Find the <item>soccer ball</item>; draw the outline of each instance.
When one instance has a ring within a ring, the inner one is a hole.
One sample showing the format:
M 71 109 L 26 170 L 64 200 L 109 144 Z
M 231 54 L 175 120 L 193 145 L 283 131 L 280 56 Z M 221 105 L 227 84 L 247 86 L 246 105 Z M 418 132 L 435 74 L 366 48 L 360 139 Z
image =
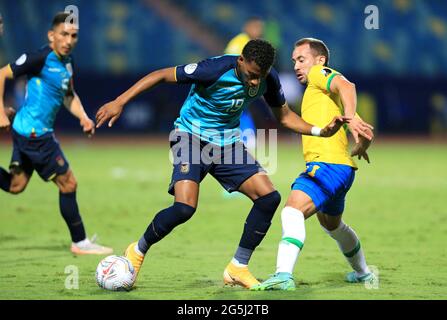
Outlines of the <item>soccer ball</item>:
M 135 281 L 136 274 L 134 268 L 131 263 L 128 259 L 122 256 L 111 255 L 107 257 L 100 261 L 97 267 L 96 272 L 96 281 L 98 285 L 102 288 L 109 290 L 116 291 L 130 291 Z

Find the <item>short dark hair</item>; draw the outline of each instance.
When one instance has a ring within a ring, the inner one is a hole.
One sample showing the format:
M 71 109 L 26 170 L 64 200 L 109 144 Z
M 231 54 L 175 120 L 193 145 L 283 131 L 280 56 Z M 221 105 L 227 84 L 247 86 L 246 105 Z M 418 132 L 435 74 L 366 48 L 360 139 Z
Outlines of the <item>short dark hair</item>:
M 329 64 L 330 53 L 328 48 L 325 43 L 321 40 L 314 38 L 302 38 L 295 43 L 295 47 L 297 47 L 304 44 L 309 44 L 310 48 L 317 54 L 315 55 L 321 55 L 325 57 L 326 59 L 324 66 L 328 66 Z
M 242 56 L 249 62 L 254 61 L 260 68 L 262 72 L 267 72 L 268 70 L 273 64 L 275 57 L 275 50 L 271 44 L 268 41 L 260 39 L 256 39 L 254 40 L 250 40 L 244 47 L 242 52 Z
M 54 17 L 52 21 L 51 28 L 52 29 L 53 29 L 59 25 L 59 24 L 64 23 L 68 20 L 67 19 L 70 15 L 70 13 L 64 12 L 58 12 Z

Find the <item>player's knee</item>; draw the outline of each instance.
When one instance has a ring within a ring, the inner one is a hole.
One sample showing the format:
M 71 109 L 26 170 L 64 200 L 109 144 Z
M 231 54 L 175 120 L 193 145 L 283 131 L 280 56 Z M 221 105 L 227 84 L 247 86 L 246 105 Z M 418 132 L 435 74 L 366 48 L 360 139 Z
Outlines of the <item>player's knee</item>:
M 345 227 L 345 225 L 342 220 L 336 221 L 330 221 L 326 220 L 324 221 L 320 221 L 320 224 L 324 231 L 330 235 L 337 230 L 341 229 Z
M 11 194 L 16 195 L 21 193 L 25 190 L 26 186 L 26 184 L 11 184 L 9 191 Z
M 188 221 L 194 214 L 196 210 L 196 208 L 180 202 L 175 202 L 173 206 L 173 208 L 177 216 L 179 224 Z
M 77 188 L 77 182 L 74 176 L 72 175 L 67 176 L 69 177 L 64 177 L 60 179 L 59 179 L 57 184 L 61 193 L 71 193 L 76 192 Z
M 274 217 L 273 216 L 281 201 L 281 196 L 279 192 L 275 190 L 275 191 L 272 192 L 259 198 L 254 201 L 255 206 L 256 206 L 261 209 L 265 212 L 270 212 L 272 217 Z

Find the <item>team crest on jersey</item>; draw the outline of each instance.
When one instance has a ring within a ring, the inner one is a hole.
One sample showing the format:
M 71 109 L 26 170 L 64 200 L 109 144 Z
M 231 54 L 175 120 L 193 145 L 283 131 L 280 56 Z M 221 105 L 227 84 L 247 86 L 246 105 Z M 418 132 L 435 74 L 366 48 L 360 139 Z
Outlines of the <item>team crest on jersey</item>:
M 331 72 L 333 71 L 327 68 L 323 68 L 321 71 L 321 72 L 326 78 L 329 74 L 333 73 Z
M 56 161 L 59 166 L 62 167 L 65 165 L 65 162 L 62 156 L 60 155 L 56 157 Z
M 248 93 L 250 97 L 252 97 L 256 96 L 259 90 L 259 86 L 255 86 L 257 87 L 249 87 Z
M 189 64 L 184 67 L 184 70 L 186 74 L 191 74 L 197 69 L 198 65 L 197 63 L 191 63 L 193 64 Z
M 180 168 L 180 172 L 183 174 L 185 174 L 189 173 L 190 169 L 190 164 L 188 163 L 182 163 Z

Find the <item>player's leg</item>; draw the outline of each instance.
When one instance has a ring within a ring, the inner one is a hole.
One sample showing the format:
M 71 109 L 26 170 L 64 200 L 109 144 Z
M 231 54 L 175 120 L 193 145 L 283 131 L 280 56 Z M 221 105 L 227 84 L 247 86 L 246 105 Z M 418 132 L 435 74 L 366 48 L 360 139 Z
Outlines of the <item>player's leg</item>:
M 276 273 L 271 277 L 258 286 L 254 287 L 253 290 L 295 290 L 295 285 L 293 278 L 293 270 L 299 255 L 303 248 L 306 235 L 305 228 L 305 220 L 318 211 L 321 206 L 331 196 L 323 186 L 327 172 L 320 172 L 325 169 L 323 164 L 309 163 L 305 172 L 301 173 L 292 185 L 292 189 L 285 206 L 281 212 L 282 232 L 282 237 L 278 247 Z
M 300 253 L 303 248 L 306 236 L 305 227 L 305 220 L 314 214 L 317 210 L 313 200 L 308 194 L 300 189 L 292 190 L 284 207 L 281 212 L 282 233 L 282 237 L 278 247 L 276 271 L 274 275 L 256 287 L 252 288 L 254 290 L 295 290 L 295 284 L 293 276 L 293 271 L 297 260 Z
M 11 176 L 9 191 L 12 194 L 18 194 L 24 191 L 30 180 L 31 176 L 31 175 L 27 173 L 19 167 L 11 167 L 10 170 L 10 178 Z
M 199 163 L 194 163 L 189 157 L 196 151 L 200 156 L 200 141 L 187 134 L 180 134 L 177 141 L 171 143 L 171 150 L 173 150 L 174 160 L 172 177 L 168 192 L 174 196 L 174 203 L 169 207 L 158 212 L 148 226 L 142 237 L 136 242 L 130 244 L 126 250 L 125 255 L 132 263 L 137 273 L 139 272 L 145 256 L 151 246 L 161 240 L 167 235 L 177 226 L 189 220 L 195 212 L 197 207 L 199 191 L 199 184 L 206 174 L 206 167 Z M 189 150 L 186 160 L 181 155 L 185 150 Z M 181 147 L 177 148 L 178 144 Z
M 241 142 L 224 147 L 221 154 L 222 162 L 213 166 L 209 172 L 227 191 L 231 192 L 238 191 L 250 198 L 254 203 L 247 217 L 239 244 L 235 254 L 233 258 L 224 271 L 224 283 L 233 285 L 236 284 L 249 288 L 259 283 L 251 274 L 248 270 L 248 264 L 252 254 L 256 247 L 261 243 L 271 224 L 272 218 L 281 200 L 280 194 L 275 189 L 271 181 L 257 161 L 248 152 L 246 146 Z
M 342 214 L 336 215 L 332 215 L 319 212 L 317 216 L 321 226 L 326 233 L 337 242 L 339 248 L 354 271 L 347 274 L 347 282 L 359 282 L 372 281 L 374 276 L 370 270 L 366 262 L 365 256 L 362 249 L 360 241 L 355 231 L 349 226 L 344 223 L 342 219 Z
M 247 217 L 238 247 L 233 258 L 224 271 L 224 283 L 231 285 L 240 285 L 246 288 L 250 288 L 260 283 L 248 270 L 248 264 L 253 253 L 256 248 L 263 240 L 270 226 L 274 214 L 281 201 L 280 195 L 275 189 L 272 183 L 266 174 L 262 172 L 254 174 L 240 185 L 239 190 L 253 201 L 253 205 Z
M 192 217 L 196 210 L 197 206 L 199 190 L 199 185 L 196 181 L 188 180 L 183 180 L 175 182 L 174 189 L 175 196 L 173 205 L 158 212 L 139 241 L 138 246 L 139 251 L 144 254 L 148 251 L 151 246 L 159 241 L 167 235 L 177 226 L 187 221 Z
M 69 170 L 63 174 L 59 174 L 51 180 L 56 184 L 59 190 L 59 202 L 60 212 L 70 232 L 72 243 L 71 248 L 71 252 L 78 255 L 89 254 L 112 254 L 113 249 L 99 245 L 100 244 L 95 243 L 94 239 L 91 240 L 87 238 L 84 225 L 80 213 L 76 197 L 77 187 L 77 181 L 71 169 L 67 169 Z
M 0 167 L 0 188 L 6 192 L 14 194 L 18 194 L 24 191 L 32 175 L 34 169 L 31 160 L 21 151 L 24 147 L 25 143 L 24 138 L 22 138 L 12 130 L 13 142 L 13 149 L 12 156 L 9 168 L 9 172 L 4 169 Z

